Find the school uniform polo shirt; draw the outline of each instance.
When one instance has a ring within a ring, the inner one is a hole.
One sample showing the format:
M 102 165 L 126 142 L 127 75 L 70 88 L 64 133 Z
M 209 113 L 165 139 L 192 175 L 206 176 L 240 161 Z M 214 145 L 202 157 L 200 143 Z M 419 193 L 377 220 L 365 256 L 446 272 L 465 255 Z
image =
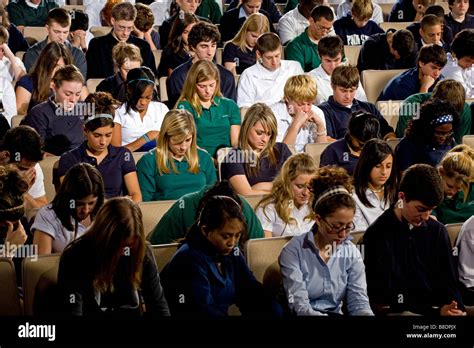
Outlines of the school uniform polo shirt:
M 337 166 L 346 169 L 349 175 L 353 175 L 356 166 L 359 158 L 352 154 L 348 145 L 344 137 L 328 145 L 321 155 L 320 167 L 329 166 Z
M 7 7 L 8 16 L 11 22 L 18 26 L 24 26 L 43 27 L 46 23 L 47 17 L 50 10 L 54 8 L 58 7 L 58 5 L 55 1 L 51 0 L 44 0 L 35 8 L 27 4 L 25 0 L 19 0 L 15 1 L 10 1 Z
M 64 111 L 54 103 L 52 97 L 48 100 L 37 105 L 30 110 L 27 115 L 22 121 L 21 124 L 33 127 L 39 134 L 44 144 L 44 150 L 57 156 L 61 155 L 65 152 L 80 146 L 84 140 L 83 127 L 83 117 L 80 113 L 83 104 L 76 104 L 75 108 L 70 113 Z
M 463 223 L 467 220 L 472 216 L 474 216 L 474 193 L 473 186 L 474 185 L 470 184 L 467 199 L 465 200 L 464 192 L 461 191 L 459 192 L 451 198 L 447 197 L 444 198 L 441 204 L 440 204 L 433 210 L 432 215 L 436 216 L 439 221 L 444 224 L 459 223 Z
M 223 52 L 223 56 L 222 58 L 224 63 L 230 62 L 236 64 L 236 72 L 240 75 L 243 71 L 256 63 L 256 49 L 249 50 L 245 51 L 242 50 L 237 46 L 230 42 L 225 45 Z
M 301 14 L 297 5 L 295 8 L 288 12 L 283 15 L 280 19 L 278 23 L 278 32 L 282 45 L 284 45 L 302 33 L 309 25 L 308 19 Z
M 80 163 L 87 163 L 92 165 L 98 169 L 102 176 L 104 183 L 105 194 L 106 198 L 111 198 L 121 196 L 124 194 L 125 185 L 124 178 L 128 173 L 136 172 L 136 166 L 132 155 L 130 151 L 123 147 L 108 146 L 108 153 L 104 159 L 98 165 L 96 158 L 92 157 L 87 154 L 87 142 L 85 142 L 78 147 L 62 155 L 59 161 L 59 166 L 57 172 L 58 178 L 64 176 L 70 168 Z
M 464 69 L 459 66 L 456 59 L 450 54 L 452 53 L 447 53 L 447 63 L 442 70 L 443 76 L 447 79 L 452 79 L 462 84 L 466 92 L 466 98 L 474 98 L 474 87 L 473 83 L 474 79 L 474 67 Z
M 320 64 L 318 67 L 310 71 L 308 74 L 315 79 L 317 87 L 317 91 L 316 104 L 320 104 L 327 101 L 329 97 L 333 95 L 333 90 L 331 86 L 331 76 L 327 74 L 324 70 Z M 367 98 L 364 90 L 360 81 L 358 87 L 356 91 L 355 99 L 366 102 Z
M 189 166 L 188 162 L 185 158 L 181 161 L 173 159 L 175 165 L 178 173 L 171 171 L 168 174 L 160 173 L 157 167 L 156 150 L 153 150 L 144 155 L 137 163 L 137 173 L 142 195 L 142 201 L 175 200 L 188 193 L 194 192 L 206 185 L 213 185 L 217 178 L 216 171 L 212 159 L 206 152 L 198 149 L 198 158 L 200 171 L 196 174 L 189 172 Z
M 350 14 L 347 16 L 337 20 L 333 24 L 336 34 L 341 37 L 345 45 L 354 46 L 358 45 L 362 45 L 370 36 L 375 34 L 384 32 L 376 23 L 371 20 L 362 28 L 357 27 Z
M 286 48 L 285 53 L 285 59 L 289 60 L 293 60 L 299 62 L 303 70 L 307 72 L 316 68 L 321 64 L 321 61 L 318 52 L 318 46 L 315 42 L 311 40 L 308 34 L 308 28 L 306 28 L 304 32 L 289 42 Z
M 216 97 L 211 105 L 209 109 L 203 108 L 200 116 L 191 106 L 188 101 L 183 101 L 178 104 L 178 108 L 183 108 L 189 111 L 193 114 L 197 130 L 197 145 L 207 151 L 209 155 L 214 156 L 219 148 L 231 146 L 230 131 L 232 125 L 236 125 L 240 126 L 241 122 L 241 118 L 239 108 L 235 102 L 226 98 Z
M 458 33 L 464 29 L 474 29 L 474 16 L 469 14 L 466 14 L 465 19 L 463 22 L 459 22 L 453 19 L 451 11 L 450 13 L 446 14 L 445 17 L 445 23 L 450 27 L 452 31 L 453 37 Z

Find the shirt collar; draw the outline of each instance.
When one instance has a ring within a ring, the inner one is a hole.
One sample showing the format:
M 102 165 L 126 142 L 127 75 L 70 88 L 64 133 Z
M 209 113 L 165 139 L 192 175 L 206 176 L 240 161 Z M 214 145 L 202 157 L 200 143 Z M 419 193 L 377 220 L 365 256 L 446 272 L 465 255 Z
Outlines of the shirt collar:
M 25 0 L 25 4 L 30 7 L 36 9 L 41 5 L 42 5 L 42 2 L 41 2 L 37 4 L 32 3 L 30 0 Z
M 106 157 L 115 157 L 118 153 L 119 148 L 111 145 L 110 143 L 107 149 L 108 151 L 108 153 Z M 88 155 L 86 149 L 87 151 L 87 141 L 85 141 L 79 146 L 79 150 L 80 152 L 82 157 L 91 157 L 92 159 L 92 156 Z
M 248 18 L 248 17 L 243 7 L 241 5 L 240 7 L 239 14 L 239 18 Z

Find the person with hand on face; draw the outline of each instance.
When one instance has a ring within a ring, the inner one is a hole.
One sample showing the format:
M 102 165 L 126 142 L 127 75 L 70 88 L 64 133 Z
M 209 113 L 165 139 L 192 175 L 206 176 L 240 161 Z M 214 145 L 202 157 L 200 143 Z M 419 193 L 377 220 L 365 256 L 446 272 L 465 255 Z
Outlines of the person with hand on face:
M 310 201 L 312 197 L 310 189 L 310 181 L 315 174 L 317 169 L 312 157 L 304 153 L 291 155 L 284 163 L 280 172 L 274 180 L 272 191 L 263 197 L 256 207 L 256 214 L 261 223 L 266 237 L 271 237 L 292 236 L 302 234 L 308 232 L 314 223 L 313 216 L 311 212 Z
M 422 47 L 419 52 L 416 67 L 409 69 L 394 77 L 388 82 L 378 98 L 378 101 L 391 100 L 403 100 L 414 94 L 431 92 L 439 80 L 443 79 L 442 70 L 447 62 L 447 56 L 445 50 L 437 45 L 431 44 Z
M 437 168 L 426 164 L 416 164 L 406 170 L 401 179 L 398 195 L 398 202 L 380 216 L 366 231 L 363 238 L 368 291 L 371 306 L 376 314 L 398 313 L 409 312 L 422 315 L 461 316 L 467 315 L 458 287 L 451 245 L 446 227 L 430 217 L 431 212 L 443 199 L 442 183 Z
M 146 41 L 149 44 L 152 51 L 156 51 L 161 48 L 160 43 L 159 33 L 153 28 L 154 22 L 154 16 L 152 11 L 149 6 L 138 2 L 135 6 L 137 10 L 137 16 L 134 23 L 135 27 L 132 34 L 141 39 Z
M 10 22 L 8 14 L 4 5 L 0 3 L 0 21 L 1 25 L 7 29 L 9 34 L 8 45 L 12 52 L 15 54 L 20 51 L 26 52 L 28 50 L 29 46 L 28 42 L 27 42 L 22 33 L 17 27 L 16 25 Z
M 70 169 L 65 176 L 55 197 L 51 203 L 43 207 L 38 211 L 31 229 L 34 235 L 32 243 L 38 246 L 38 252 L 40 255 L 61 252 L 73 240 L 85 233 L 86 229 L 91 225 L 98 211 L 104 202 L 104 185 L 100 172 L 91 165 L 84 163 L 79 163 Z
M 6 28 L 0 25 L 0 78 L 4 78 L 8 81 L 12 83 L 19 80 L 23 76 L 27 73 L 24 65 L 19 58 L 15 56 L 8 45 L 9 34 Z
M 443 31 L 445 27 L 444 18 L 438 16 L 434 14 L 428 14 L 424 15 L 420 22 L 419 34 L 418 49 L 420 49 L 424 46 L 432 44 L 437 45 L 443 48 L 446 52 L 450 52 L 449 45 L 443 41 Z
M 364 263 L 359 250 L 350 240 L 350 233 L 354 228 L 353 218 L 356 206 L 351 194 L 352 190 L 351 178 L 343 168 L 325 167 L 318 170 L 309 184 L 314 197 L 311 203 L 314 224 L 310 230 L 303 234 L 293 237 L 284 247 L 279 257 L 279 261 L 285 292 L 290 310 L 298 316 L 315 316 L 342 315 L 343 301 L 347 308 L 348 315 L 365 316 L 373 316 L 366 290 L 366 283 Z
M 68 39 L 71 43 L 74 46 L 85 52 L 87 51 L 89 43 L 94 36 L 92 34 L 89 30 L 89 19 L 88 14 L 78 9 L 74 9 L 71 13 L 71 25 Z
M 133 152 L 138 151 L 147 151 L 156 146 L 156 140 L 164 117 L 168 109 L 166 105 L 160 102 L 155 101 L 156 97 L 155 84 L 155 77 L 152 71 L 146 67 L 141 67 L 130 70 L 127 75 L 126 84 L 126 101 L 120 108 L 116 110 L 114 120 L 115 124 L 111 144 L 117 147 L 123 146 Z
M 278 128 L 277 142 L 282 142 L 288 145 L 295 146 L 296 151 L 303 152 L 305 144 L 317 142 L 319 143 L 328 142 L 324 113 L 317 107 L 313 105 L 316 99 L 318 91 L 315 82 L 310 76 L 304 75 L 296 75 L 288 79 L 285 85 L 284 92 L 284 100 L 270 106 L 277 120 Z

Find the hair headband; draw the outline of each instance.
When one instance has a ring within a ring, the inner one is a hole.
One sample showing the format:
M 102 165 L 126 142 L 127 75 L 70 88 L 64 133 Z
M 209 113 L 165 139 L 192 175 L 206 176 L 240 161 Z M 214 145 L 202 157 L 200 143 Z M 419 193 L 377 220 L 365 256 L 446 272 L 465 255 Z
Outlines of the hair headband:
M 430 122 L 431 125 L 435 126 L 447 123 L 452 123 L 453 121 L 453 116 L 450 114 L 446 114 L 438 117 Z
M 155 84 L 155 82 L 147 78 L 137 78 L 139 79 L 135 79 L 127 82 L 127 84 L 129 84 L 133 82 L 139 81 L 143 81 L 148 82 L 152 84 Z
M 95 114 L 97 115 L 93 115 L 87 118 L 84 123 L 86 124 L 87 123 L 93 120 L 100 119 L 100 118 L 109 119 L 113 120 L 113 119 L 112 115 L 108 114 Z
M 347 189 L 343 186 L 339 185 L 340 186 L 333 186 L 323 192 L 314 203 L 313 207 L 316 207 L 319 203 L 328 198 L 333 196 L 342 194 L 351 195 Z
M 23 204 L 13 207 L 10 208 L 0 209 L 0 213 L 10 212 L 15 210 L 24 209 L 24 202 Z

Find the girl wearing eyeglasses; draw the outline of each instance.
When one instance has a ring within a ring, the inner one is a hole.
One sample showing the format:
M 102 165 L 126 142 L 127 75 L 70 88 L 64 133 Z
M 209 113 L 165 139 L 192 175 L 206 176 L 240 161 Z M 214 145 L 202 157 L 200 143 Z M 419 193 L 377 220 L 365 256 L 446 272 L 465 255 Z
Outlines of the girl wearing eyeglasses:
M 396 159 L 399 170 L 403 171 L 413 164 L 422 163 L 437 166 L 440 161 L 447 152 L 455 146 L 455 141 L 453 137 L 459 126 L 459 115 L 450 103 L 446 101 L 436 100 L 429 100 L 421 105 L 419 116 L 410 121 L 405 137 L 401 140 L 396 149 Z
M 377 139 L 371 139 L 365 144 L 358 161 L 354 174 L 354 181 L 355 191 L 352 195 L 356 203 L 356 211 L 354 221 L 356 231 L 363 231 L 397 200 L 396 194 L 397 192 L 398 174 L 395 166 L 393 149 L 384 141 Z
M 300 153 L 291 156 L 283 165 L 280 172 L 273 182 L 272 192 L 264 197 L 258 204 L 256 210 L 256 214 L 262 225 L 266 236 L 274 236 L 272 237 L 299 235 L 310 230 L 314 223 L 313 216 L 309 202 L 311 197 L 311 193 L 309 187 L 309 183 L 316 171 L 316 166 L 312 157 L 304 153 Z
M 356 205 L 351 193 L 353 188 L 351 182 L 351 178 L 343 168 L 331 167 L 324 167 L 319 169 L 310 184 L 314 197 L 312 204 L 315 223 L 311 231 L 293 238 L 283 249 L 280 255 L 279 260 L 285 293 L 287 297 L 289 307 L 293 313 L 300 316 L 342 315 L 343 300 L 347 306 L 347 312 L 351 315 L 373 315 L 368 298 L 364 264 L 360 253 L 356 246 L 347 238 L 354 227 L 353 221 Z

